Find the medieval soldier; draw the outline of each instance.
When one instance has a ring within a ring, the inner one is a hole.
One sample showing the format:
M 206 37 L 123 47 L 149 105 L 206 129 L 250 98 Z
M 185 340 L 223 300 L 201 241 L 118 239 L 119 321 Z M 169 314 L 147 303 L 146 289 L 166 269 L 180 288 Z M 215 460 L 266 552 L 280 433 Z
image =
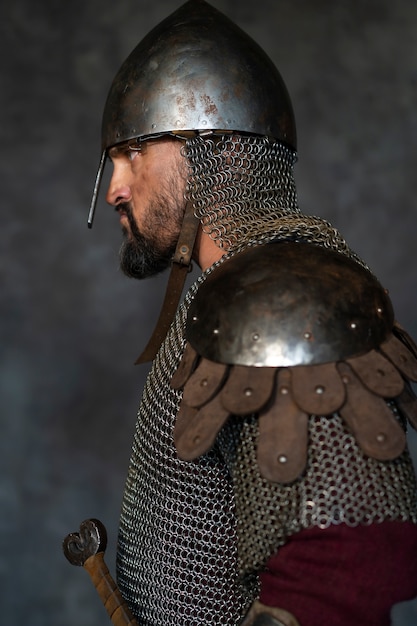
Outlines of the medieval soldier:
M 417 379 L 417 347 L 396 321 L 385 289 L 329 222 L 299 212 L 293 175 L 296 158 L 296 132 L 291 102 L 280 74 L 259 46 L 223 15 L 202 0 L 190 0 L 152 30 L 132 52 L 115 77 L 105 106 L 102 129 L 102 156 L 89 219 L 91 225 L 105 160 L 114 164 L 106 200 L 118 211 L 124 235 L 120 262 L 126 274 L 141 279 L 173 266 L 160 322 L 141 360 L 154 360 L 140 406 L 121 515 L 117 564 L 119 588 L 140 623 L 149 626 L 235 626 L 242 624 L 321 626 L 389 626 L 392 604 L 417 596 L 417 489 L 405 439 L 406 419 L 417 426 L 417 406 L 409 381 Z M 203 272 L 177 309 L 183 283 L 192 258 Z

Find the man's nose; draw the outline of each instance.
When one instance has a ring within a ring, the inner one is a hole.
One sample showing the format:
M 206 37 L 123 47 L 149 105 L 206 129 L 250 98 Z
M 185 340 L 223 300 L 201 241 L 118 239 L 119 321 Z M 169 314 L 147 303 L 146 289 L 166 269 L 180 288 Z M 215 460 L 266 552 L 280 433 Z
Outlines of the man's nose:
M 127 202 L 131 200 L 131 191 L 130 187 L 123 175 L 122 167 L 121 169 L 114 167 L 113 173 L 110 182 L 107 192 L 106 196 L 106 200 L 111 206 L 116 206 L 122 203 Z

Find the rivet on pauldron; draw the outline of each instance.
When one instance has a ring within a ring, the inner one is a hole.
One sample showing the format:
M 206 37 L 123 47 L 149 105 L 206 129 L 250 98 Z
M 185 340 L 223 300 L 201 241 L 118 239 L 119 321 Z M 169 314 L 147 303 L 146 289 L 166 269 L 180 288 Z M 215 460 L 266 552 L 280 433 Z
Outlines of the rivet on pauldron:
M 252 336 L 253 341 L 258 341 L 260 337 L 258 333 L 254 333 Z
M 287 463 L 287 459 L 288 460 L 286 456 L 284 455 L 280 455 L 278 458 L 279 463 L 283 464 Z
M 220 331 L 219 332 L 219 328 L 218 330 L 217 328 L 213 330 L 213 334 L 216 335 L 218 335 Z
M 342 382 L 345 384 L 349 384 L 350 380 L 348 376 L 343 376 L 342 378 Z
M 317 385 L 315 389 L 315 393 L 319 395 L 323 394 L 325 391 L 325 387 L 320 385 Z
M 251 396 L 253 392 L 252 388 L 246 388 L 244 391 L 245 396 Z
M 208 383 L 208 380 L 205 378 L 200 381 L 200 385 L 203 387 L 206 387 Z
M 380 307 L 377 308 L 377 313 L 381 315 L 383 313 L 383 309 Z
M 386 435 L 383 433 L 379 433 L 376 438 L 377 442 L 380 443 L 384 443 L 386 440 Z
M 357 325 L 355 322 L 353 322 L 350 324 L 350 328 L 352 329 L 356 329 Z
M 197 322 L 198 321 L 198 317 L 197 316 L 193 316 L 192 319 L 193 322 Z
M 284 386 L 283 385 L 280 389 L 280 393 L 284 395 L 288 394 L 289 392 L 289 391 L 288 387 Z
M 200 440 L 200 436 L 198 435 L 194 437 L 193 442 L 195 444 L 199 444 Z
M 312 338 L 312 333 L 310 332 L 305 332 L 304 335 L 304 339 L 308 340 Z

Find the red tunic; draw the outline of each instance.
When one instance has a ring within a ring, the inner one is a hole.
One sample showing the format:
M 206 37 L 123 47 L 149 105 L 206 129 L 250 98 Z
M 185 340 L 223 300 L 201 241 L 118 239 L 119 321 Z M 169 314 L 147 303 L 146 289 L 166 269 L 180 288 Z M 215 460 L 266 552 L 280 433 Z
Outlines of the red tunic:
M 290 537 L 285 545 L 268 561 L 266 570 L 260 574 L 261 586 L 260 601 L 269 606 L 276 606 L 290 611 L 299 621 L 302 626 L 390 626 L 390 611 L 394 604 L 417 597 L 417 525 L 410 522 L 387 522 L 365 526 L 349 527 L 343 524 L 322 530 L 316 527 L 301 531 Z

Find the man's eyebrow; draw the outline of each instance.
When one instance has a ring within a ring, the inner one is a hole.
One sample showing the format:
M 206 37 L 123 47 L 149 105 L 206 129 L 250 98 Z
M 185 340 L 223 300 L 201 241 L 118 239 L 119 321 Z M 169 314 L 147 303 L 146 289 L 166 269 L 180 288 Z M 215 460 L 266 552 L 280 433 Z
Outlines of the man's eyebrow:
M 129 150 L 133 151 L 137 151 L 141 152 L 143 148 L 142 141 L 141 143 L 140 139 L 135 138 L 124 142 L 120 144 L 116 144 L 109 149 L 107 153 L 110 158 L 117 157 L 121 155 L 126 154 Z
M 116 157 L 126 150 L 126 145 L 118 145 L 111 147 L 108 151 L 108 156 L 111 158 Z

